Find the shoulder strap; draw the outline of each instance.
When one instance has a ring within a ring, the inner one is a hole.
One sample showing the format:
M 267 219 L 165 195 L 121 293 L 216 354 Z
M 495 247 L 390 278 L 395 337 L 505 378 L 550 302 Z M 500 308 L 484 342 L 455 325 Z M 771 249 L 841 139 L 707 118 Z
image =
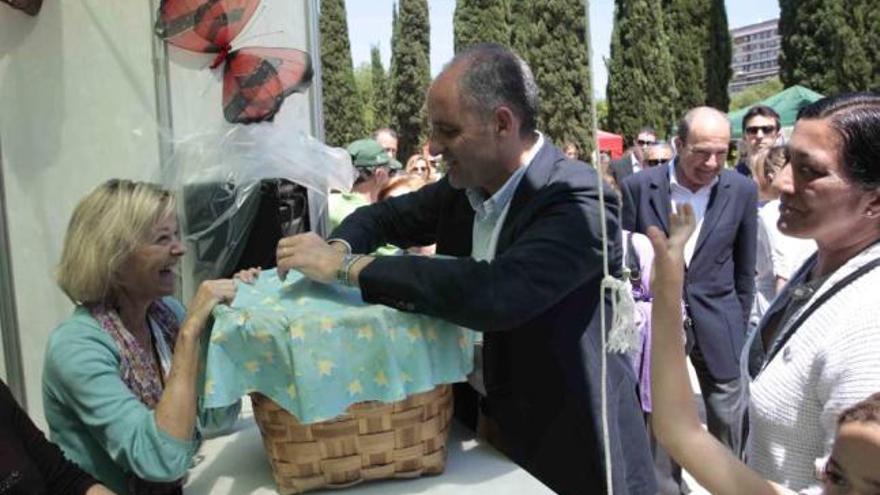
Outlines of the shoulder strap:
M 772 345 L 762 368 L 762 370 L 767 367 L 796 331 L 812 314 L 828 300 L 844 288 L 862 276 L 880 265 L 880 258 L 877 258 L 865 264 L 836 283 L 825 292 L 811 305 L 805 310 L 795 322 L 786 329 L 785 333 L 780 336 Z

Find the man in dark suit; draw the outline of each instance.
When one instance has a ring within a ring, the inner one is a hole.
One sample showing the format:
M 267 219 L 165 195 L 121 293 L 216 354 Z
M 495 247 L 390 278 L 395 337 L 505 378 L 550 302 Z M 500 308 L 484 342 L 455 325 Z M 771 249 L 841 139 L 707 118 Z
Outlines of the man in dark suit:
M 757 211 L 757 190 L 754 182 L 725 167 L 730 133 L 726 115 L 710 107 L 699 107 L 689 111 L 679 124 L 676 145 L 679 154 L 669 165 L 648 169 L 625 180 L 621 187 L 623 202 L 622 225 L 624 229 L 645 233 L 649 225 L 657 225 L 668 234 L 667 221 L 672 204 L 692 203 L 699 226 L 684 249 L 687 266 L 684 298 L 689 322 L 687 326 L 691 360 L 697 373 L 706 407 L 709 431 L 727 445 L 732 446 L 739 381 L 738 364 L 754 294 Z
M 484 383 L 487 394 L 480 410 L 501 435 L 495 441 L 509 456 L 556 492 L 564 494 L 607 493 L 601 408 L 601 333 L 599 316 L 602 246 L 597 173 L 588 167 L 576 166 L 536 130 L 537 90 L 529 68 L 519 57 L 500 45 L 482 44 L 458 54 L 432 83 L 427 102 L 431 128 L 430 153 L 443 155 L 449 171 L 442 180 L 409 194 L 358 209 L 332 234 L 330 245 L 311 233 L 282 240 L 278 248 L 279 268 L 299 270 L 314 280 L 329 283 L 337 279 L 359 287 L 365 301 L 438 317 L 484 333 Z M 617 494 L 656 493 L 656 488 L 644 425 L 637 405 L 634 374 L 624 355 L 608 354 L 608 420 L 614 489 Z M 367 253 L 388 241 L 402 247 L 434 244 L 444 257 L 396 256 L 372 257 L 348 253 Z M 609 190 L 605 195 L 611 266 L 621 266 L 616 200 Z
M 644 161 L 645 157 L 645 150 L 656 143 L 656 133 L 652 127 L 645 127 L 640 129 L 635 138 L 629 152 L 619 159 L 611 162 L 611 173 L 618 185 L 628 177 L 646 168 Z

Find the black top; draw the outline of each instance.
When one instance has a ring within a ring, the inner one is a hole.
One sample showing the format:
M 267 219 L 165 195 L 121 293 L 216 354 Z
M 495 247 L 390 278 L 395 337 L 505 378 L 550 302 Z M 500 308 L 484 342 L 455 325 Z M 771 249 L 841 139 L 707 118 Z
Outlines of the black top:
M 15 400 L 5 383 L 0 380 L 0 495 L 83 494 L 92 486 L 98 484 L 96 480 L 65 458 L 61 450 L 54 444 L 48 441 Z

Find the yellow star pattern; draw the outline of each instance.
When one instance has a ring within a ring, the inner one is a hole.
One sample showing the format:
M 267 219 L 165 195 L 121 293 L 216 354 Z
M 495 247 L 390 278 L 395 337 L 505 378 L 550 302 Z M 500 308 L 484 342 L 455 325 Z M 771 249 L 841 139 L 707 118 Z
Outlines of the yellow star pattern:
M 287 388 L 287 392 L 288 396 L 292 399 L 296 398 L 297 394 L 297 390 L 295 384 L 290 384 Z
M 237 314 L 237 318 L 236 323 L 241 326 L 245 324 L 249 321 L 251 317 L 248 311 L 242 311 Z
M 428 341 L 434 342 L 438 340 L 438 335 L 436 329 L 433 327 L 429 327 L 426 332 L 426 337 Z
M 261 329 L 254 332 L 254 337 L 262 343 L 265 344 L 272 340 L 272 334 L 265 329 Z
M 390 340 L 393 342 L 396 340 L 396 331 L 394 328 L 390 328 L 387 330 L 387 334 Z
M 388 380 L 384 372 L 385 371 L 379 370 L 375 375 L 374 380 L 377 385 L 382 386 L 388 386 Z
M 244 363 L 244 367 L 251 373 L 255 373 L 259 370 L 260 366 L 259 362 L 257 361 L 249 361 Z
M 224 333 L 216 331 L 212 333 L 211 340 L 212 343 L 218 344 L 229 341 L 228 340 L 228 335 Z
M 316 364 L 318 364 L 319 374 L 322 376 L 328 376 L 332 374 L 332 369 L 336 366 L 333 362 L 329 360 L 321 360 Z
M 422 334 L 421 330 L 417 327 L 413 327 L 409 329 L 408 330 L 408 335 L 411 342 L 414 342 L 422 338 Z
M 320 321 L 320 325 L 321 331 L 328 333 L 332 332 L 334 324 L 333 319 L 329 318 L 322 318 Z
M 291 339 L 299 339 L 300 341 L 304 341 L 305 333 L 303 325 L 300 323 L 293 323 L 288 326 L 289 334 Z
M 272 351 L 267 351 L 262 354 L 264 358 L 267 363 L 272 364 L 274 360 L 274 352 Z
M 277 304 L 277 300 L 273 297 L 266 297 L 266 298 L 262 300 L 260 304 L 268 306 L 271 305 Z
M 371 326 L 367 325 L 359 328 L 358 327 L 357 334 L 358 339 L 365 339 L 372 342 L 373 336 L 373 330 Z
M 213 394 L 214 392 L 214 384 L 213 380 L 207 380 L 205 383 L 205 390 L 208 395 Z
M 407 373 L 405 372 L 401 372 L 401 379 L 404 383 L 411 382 L 413 381 L 412 377 Z
M 363 393 L 363 388 L 359 380 L 353 380 L 348 386 L 349 395 L 354 396 Z

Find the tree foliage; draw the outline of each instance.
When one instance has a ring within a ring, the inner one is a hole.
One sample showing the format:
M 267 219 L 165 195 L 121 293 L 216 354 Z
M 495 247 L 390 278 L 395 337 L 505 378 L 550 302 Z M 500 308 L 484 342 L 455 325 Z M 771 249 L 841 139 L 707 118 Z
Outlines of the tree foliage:
M 426 126 L 425 98 L 430 81 L 429 58 L 429 24 L 427 0 L 400 0 L 393 34 L 390 113 L 391 125 L 398 133 L 399 156 L 406 157 L 416 152 L 419 148 Z
M 527 62 L 531 68 L 539 88 L 540 102 L 538 125 L 548 138 L 560 145 L 566 141 L 577 142 L 585 157 L 592 153 L 594 142 L 591 121 L 591 88 L 586 31 L 586 5 L 582 0 L 546 0 L 539 2 L 516 1 L 512 5 L 512 43 L 514 48 Z
M 321 42 L 320 50 L 322 74 L 322 95 L 325 137 L 326 143 L 333 146 L 343 146 L 364 136 L 363 115 L 363 103 L 358 93 L 354 77 L 344 0 L 323 0 L 321 4 L 319 23 Z
M 387 75 L 382 65 L 381 56 L 378 46 L 371 47 L 371 99 L 374 110 L 374 120 L 373 124 L 369 129 L 375 129 L 390 126 L 390 89 Z
M 458 52 L 470 45 L 482 42 L 493 42 L 508 46 L 511 40 L 510 9 L 510 0 L 457 0 L 454 15 L 453 25 L 454 33 L 454 51 Z
M 732 76 L 732 43 L 729 31 L 726 9 L 724 0 L 710 0 L 709 7 L 708 22 L 706 26 L 706 32 L 707 40 L 704 53 L 705 63 L 706 104 L 726 112 L 729 106 L 728 84 Z
M 664 136 L 676 120 L 673 102 L 678 99 L 678 92 L 675 85 L 667 37 L 664 27 L 664 16 L 660 0 L 616 0 L 609 69 L 609 77 L 606 91 L 609 131 L 621 134 L 628 140 L 632 140 L 640 128 L 647 125 L 654 127 L 660 136 Z
M 876 21 L 876 1 L 857 0 L 852 2 L 842 2 L 838 0 L 780 0 L 780 16 L 779 29 L 781 37 L 780 72 L 782 82 L 787 86 L 799 84 L 824 94 L 834 94 L 847 91 L 868 89 L 876 79 L 877 65 L 872 63 L 871 57 L 876 57 L 877 46 L 864 44 L 878 26 L 869 27 L 872 17 Z
M 750 87 L 732 96 L 730 102 L 730 112 L 751 106 L 758 102 L 767 98 L 783 90 L 784 86 L 778 77 L 774 77 L 764 82 Z
M 663 0 L 665 15 L 664 24 L 667 28 L 669 47 L 675 83 L 678 93 L 673 102 L 673 115 L 680 116 L 688 109 L 706 104 L 707 98 L 707 88 L 706 79 L 707 69 L 706 52 L 696 47 L 702 47 L 708 38 L 706 23 L 709 13 L 709 0 Z
M 368 133 L 376 127 L 376 104 L 372 78 L 372 66 L 365 62 L 354 69 L 354 77 L 360 100 L 361 100 L 363 113 L 362 117 L 365 132 Z

